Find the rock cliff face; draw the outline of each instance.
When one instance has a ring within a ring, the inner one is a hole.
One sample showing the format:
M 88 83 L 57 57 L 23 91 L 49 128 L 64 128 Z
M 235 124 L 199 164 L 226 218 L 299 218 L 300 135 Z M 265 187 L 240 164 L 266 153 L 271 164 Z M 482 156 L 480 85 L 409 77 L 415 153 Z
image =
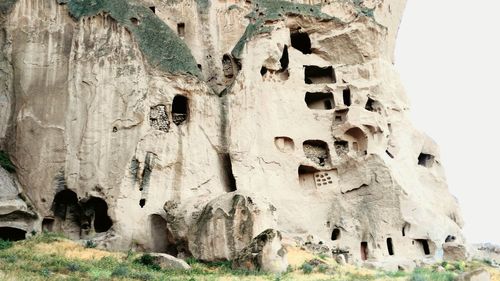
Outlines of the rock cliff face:
M 105 247 L 120 249 L 134 248 L 208 260 L 230 259 L 264 229 L 277 228 L 285 239 L 324 244 L 335 255 L 346 254 L 348 262 L 416 260 L 441 256 L 444 240 L 452 234 L 462 244 L 462 222 L 456 200 L 449 193 L 435 142 L 413 128 L 407 114 L 410 107 L 392 61 L 397 30 L 406 0 L 322 1 L 303 3 L 265 0 L 237 1 L 181 0 L 8 0 L 0 4 L 0 144 L 15 165 L 15 173 L 2 172 L 0 234 L 6 237 L 15 231 L 61 231 L 75 239 L 93 239 Z

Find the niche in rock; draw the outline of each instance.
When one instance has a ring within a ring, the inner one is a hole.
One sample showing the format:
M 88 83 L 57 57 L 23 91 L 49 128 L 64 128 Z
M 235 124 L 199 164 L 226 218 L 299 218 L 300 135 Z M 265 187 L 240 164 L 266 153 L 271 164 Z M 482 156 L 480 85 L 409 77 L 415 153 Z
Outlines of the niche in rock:
M 368 258 L 368 243 L 364 241 L 362 242 L 361 243 L 360 247 L 361 259 L 362 261 L 366 261 Z
M 261 76 L 264 76 L 268 71 L 266 67 L 262 66 L 260 72 Z
M 347 88 L 343 90 L 343 99 L 344 105 L 349 106 L 351 105 L 351 93 L 350 88 Z
M 291 138 L 287 137 L 275 137 L 275 145 L 276 147 L 279 151 L 288 153 L 294 151 L 294 142 Z
M 376 113 L 382 114 L 383 112 L 383 108 L 381 103 L 380 102 L 369 97 L 368 98 L 368 99 L 365 106 L 365 109 L 372 112 L 378 112 Z
M 405 223 L 402 228 L 402 235 L 403 237 L 406 236 L 407 232 L 408 233 L 410 229 L 410 225 L 411 224 Z
M 150 6 L 149 9 L 154 13 L 156 13 L 156 9 L 155 6 Z
M 134 17 L 133 17 L 131 18 L 130 19 L 130 20 L 133 25 L 138 26 L 140 23 L 139 19 L 138 19 Z
M 185 36 L 185 24 L 181 22 L 177 24 L 177 32 L 179 37 L 184 38 Z
M 55 195 L 53 203 L 52 208 L 58 228 L 57 230 L 67 234 L 70 238 L 75 239 L 79 239 L 81 230 L 80 223 L 82 210 L 78 202 L 78 198 L 76 193 L 68 189 L 66 189 L 59 192 Z
M 327 143 L 323 141 L 319 140 L 308 140 L 303 143 L 303 149 L 305 156 L 316 164 L 320 166 L 325 166 L 328 162 L 329 164 L 329 151 Z
M 339 123 L 343 123 L 347 120 L 347 116 L 349 111 L 349 109 L 339 109 L 341 110 L 336 110 L 334 114 L 334 122 Z
M 307 32 L 301 32 L 298 30 L 294 30 L 296 31 L 291 31 L 290 35 L 291 39 L 291 43 L 292 47 L 298 50 L 304 54 L 310 54 L 312 53 L 311 46 L 311 41 Z
M 335 230 L 334 228 L 332 232 L 331 239 L 332 241 L 336 241 L 336 240 L 340 239 L 340 235 L 341 233 L 339 228 L 335 228 Z
M 450 242 L 454 242 L 456 239 L 456 237 L 452 235 L 448 235 L 445 240 L 445 243 Z
M 152 238 L 152 250 L 155 252 L 166 253 L 170 255 L 176 256 L 178 254 L 173 236 L 167 227 L 167 223 L 165 219 L 161 216 L 157 214 L 154 214 L 149 216 L 150 231 Z
M 428 240 L 424 239 L 417 239 L 416 241 L 420 246 L 425 256 L 426 255 L 430 255 L 431 253 Z
M 349 151 L 349 146 L 347 141 L 339 140 L 334 142 L 335 150 L 338 156 L 339 155 L 343 155 L 348 153 Z
M 286 45 L 285 44 L 283 51 L 282 57 L 280 59 L 281 70 L 283 71 L 287 69 L 289 64 L 288 46 Z
M 430 168 L 433 166 L 435 157 L 433 155 L 424 153 L 420 153 L 420 154 L 418 158 L 418 165 L 423 166 L 429 168 Z
M 224 181 L 224 190 L 227 192 L 232 192 L 237 190 L 236 180 L 233 173 L 231 158 L 229 153 L 221 153 L 219 156 L 221 163 L 221 167 L 220 167 L 222 175 L 222 177 Z
M 100 233 L 108 231 L 111 227 L 113 223 L 111 219 L 108 214 L 108 206 L 106 202 L 101 198 L 95 197 L 91 197 L 91 198 L 83 202 L 82 206 L 83 212 L 82 225 L 81 223 L 83 229 L 89 229 L 94 228 L 95 232 Z
M 18 228 L 10 227 L 0 227 L 0 239 L 4 240 L 15 241 L 24 240 L 26 237 L 26 231 Z
M 186 121 L 188 117 L 188 101 L 187 97 L 180 95 L 176 95 L 173 100 L 172 107 L 172 115 L 173 123 L 177 125 L 179 125 Z
M 305 99 L 306 105 L 307 103 L 308 108 L 318 110 L 329 110 L 333 109 L 335 105 L 334 100 L 333 94 L 328 92 L 327 93 L 317 92 L 312 93 L 310 92 L 306 92 Z
M 306 65 L 305 67 L 304 65 L 305 70 L 305 74 L 304 78 L 306 84 L 323 84 L 336 83 L 335 71 L 334 71 L 333 67 L 329 66 L 330 67 L 322 67 Z
M 168 114 L 167 114 L 165 105 L 157 105 L 155 106 L 150 108 L 150 117 L 149 115 L 150 122 L 150 126 L 156 130 L 160 130 L 164 132 L 168 132 L 170 127 L 170 123 L 168 118 Z
M 229 79 L 230 79 L 234 77 L 234 69 L 232 60 L 230 55 L 226 54 L 223 56 L 222 63 L 224 76 Z
M 47 232 L 53 232 L 54 224 L 54 218 L 49 217 L 45 217 L 42 222 L 42 231 Z
M 388 254 L 392 256 L 393 255 L 394 255 L 393 243 L 392 238 L 387 238 L 386 242 L 387 244 Z
M 314 175 L 319 171 L 315 168 L 310 166 L 300 165 L 298 169 L 298 173 L 299 181 L 301 187 L 307 189 L 311 189 L 315 188 L 316 184 L 315 181 L 315 177 Z
M 356 127 L 346 130 L 345 135 L 346 139 L 348 139 L 351 144 L 352 150 L 355 151 L 359 152 L 360 155 L 366 155 L 367 151 L 368 139 L 366 135 L 360 128 Z

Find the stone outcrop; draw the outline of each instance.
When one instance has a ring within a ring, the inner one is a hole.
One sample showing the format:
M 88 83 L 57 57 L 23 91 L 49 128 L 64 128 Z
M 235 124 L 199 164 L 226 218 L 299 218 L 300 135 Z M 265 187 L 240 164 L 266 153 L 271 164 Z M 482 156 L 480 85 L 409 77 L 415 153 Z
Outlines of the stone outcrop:
M 489 272 L 484 269 L 478 269 L 471 272 L 464 273 L 457 277 L 456 280 L 457 281 L 489 281 L 491 280 Z
M 240 251 L 233 260 L 232 265 L 232 269 L 242 269 L 252 271 L 262 271 L 276 273 L 281 273 L 287 271 L 288 263 L 286 253 L 287 253 L 281 242 L 282 238 L 280 232 L 272 229 L 267 229 L 255 237 L 248 246 L 247 246 Z
M 459 244 L 455 242 L 447 242 L 443 244 L 443 250 L 444 254 L 443 259 L 446 261 L 463 261 L 468 259 L 468 253 L 467 249 L 464 244 Z
M 463 244 L 462 221 L 456 199 L 448 191 L 437 146 L 429 137 L 413 128 L 408 116 L 409 103 L 393 65 L 394 44 L 406 0 L 342 1 L 214 1 L 112 0 L 108 1 L 66 0 L 7 0 L 0 5 L 0 148 L 8 153 L 16 169 L 7 181 L 16 183 L 1 208 L 23 216 L 1 215 L 2 224 L 26 232 L 48 230 L 64 232 L 74 239 L 96 239 L 102 247 L 163 252 L 179 257 L 193 256 L 207 261 L 231 259 L 264 229 L 273 228 L 289 239 L 311 237 L 334 255 L 342 254 L 349 263 L 385 261 L 392 264 L 438 258 L 447 237 L 455 236 L 457 243 Z
M 159 265 L 160 268 L 165 269 L 173 269 L 188 270 L 192 268 L 183 260 L 164 253 L 150 253 L 152 259 L 155 264 Z

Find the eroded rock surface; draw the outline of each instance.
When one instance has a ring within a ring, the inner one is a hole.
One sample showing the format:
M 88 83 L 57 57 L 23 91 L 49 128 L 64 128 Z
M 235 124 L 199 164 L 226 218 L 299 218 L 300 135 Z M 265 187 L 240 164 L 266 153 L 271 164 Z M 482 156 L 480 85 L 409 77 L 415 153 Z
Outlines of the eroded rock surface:
M 349 263 L 386 261 L 391 264 L 438 258 L 447 237 L 456 237 L 456 243 L 463 244 L 461 215 L 456 200 L 448 191 L 436 143 L 413 127 L 408 117 L 409 103 L 393 65 L 394 42 L 406 0 L 342 1 L 215 1 L 109 0 L 93 5 L 94 1 L 10 0 L 0 5 L 0 148 L 9 154 L 17 171 L 11 176 L 22 192 L 10 191 L 12 199 L 2 199 L 3 210 L 28 210 L 28 219 L 2 215 L 2 223 L 26 232 L 46 230 L 61 231 L 76 239 L 96 239 L 102 246 L 114 249 L 135 249 L 167 253 L 179 257 L 193 256 L 205 260 L 231 259 L 265 228 L 274 228 L 290 239 L 311 237 L 321 248 L 343 256 Z
M 240 251 L 233 260 L 232 265 L 233 269 L 243 269 L 253 271 L 261 271 L 277 273 L 281 273 L 287 271 L 288 263 L 286 255 L 287 253 L 281 242 L 282 237 L 280 232 L 272 229 L 267 229 L 255 237 L 248 246 L 247 246 Z

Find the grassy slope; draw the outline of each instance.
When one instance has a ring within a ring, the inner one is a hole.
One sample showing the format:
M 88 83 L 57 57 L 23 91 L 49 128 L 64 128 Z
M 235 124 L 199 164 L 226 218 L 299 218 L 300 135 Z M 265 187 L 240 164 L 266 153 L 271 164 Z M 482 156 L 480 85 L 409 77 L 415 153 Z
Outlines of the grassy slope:
M 189 261 L 193 269 L 189 271 L 171 270 L 160 270 L 153 265 L 145 265 L 138 261 L 144 255 L 130 251 L 126 253 L 120 252 L 112 252 L 85 247 L 55 234 L 43 234 L 12 244 L 0 241 L 0 280 L 236 280 L 240 281 L 249 280 L 322 280 L 342 281 L 375 280 L 446 281 L 451 280 L 460 272 L 480 267 L 488 267 L 484 263 L 474 262 L 468 264 L 462 263 L 446 264 L 447 271 L 443 273 L 438 273 L 434 270 L 436 266 L 418 270 L 410 274 L 399 272 L 392 273 L 358 268 L 351 266 L 340 267 L 331 260 L 295 250 L 290 251 L 289 256 L 292 267 L 288 272 L 280 276 L 256 272 L 236 271 L 230 269 L 229 263 L 203 264 L 193 260 Z M 323 260 L 325 264 L 318 266 L 310 266 L 302 261 L 312 258 Z M 493 275 L 493 281 L 500 281 L 500 271 L 489 267 Z

